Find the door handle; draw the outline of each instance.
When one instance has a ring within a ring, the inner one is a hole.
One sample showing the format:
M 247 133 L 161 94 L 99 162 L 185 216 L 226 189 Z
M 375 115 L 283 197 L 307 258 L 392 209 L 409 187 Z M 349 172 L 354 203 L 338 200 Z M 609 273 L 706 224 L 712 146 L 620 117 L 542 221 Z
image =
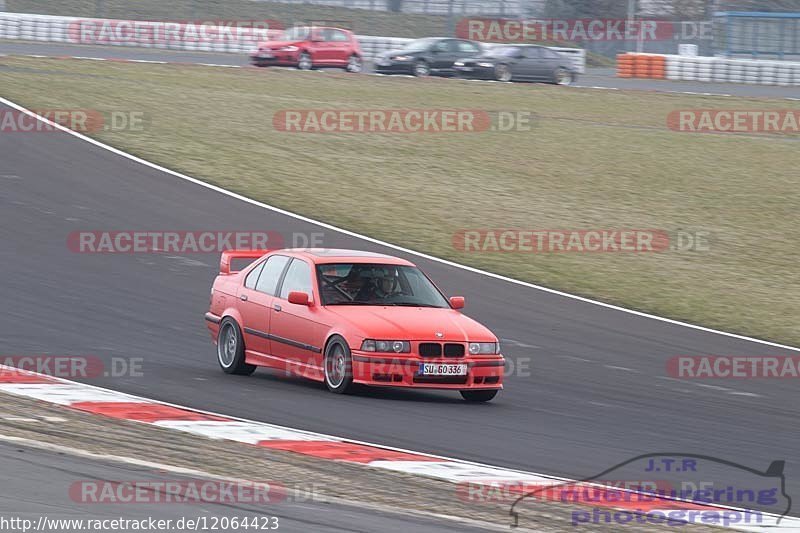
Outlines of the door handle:
M 248 299 L 248 296 L 245 294 L 241 294 L 240 296 L 240 300 L 245 301 L 249 300 Z
M 276 312 L 280 312 L 282 309 L 281 305 L 277 304 L 274 304 L 273 307 Z

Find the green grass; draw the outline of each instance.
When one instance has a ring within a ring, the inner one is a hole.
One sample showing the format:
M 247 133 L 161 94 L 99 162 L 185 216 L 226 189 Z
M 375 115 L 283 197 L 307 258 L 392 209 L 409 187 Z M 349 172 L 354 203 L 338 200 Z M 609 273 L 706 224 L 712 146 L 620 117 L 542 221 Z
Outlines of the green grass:
M 126 64 L 3 58 L 3 95 L 27 106 L 143 111 L 151 118 L 144 132 L 101 132 L 99 139 L 155 162 L 274 205 L 411 248 L 509 276 L 646 311 L 740 333 L 800 344 L 800 286 L 797 275 L 800 250 L 795 234 L 800 206 L 800 136 L 742 136 L 678 133 L 665 128 L 669 111 L 687 108 L 800 108 L 797 103 L 626 91 L 599 91 L 524 84 L 491 84 L 453 80 L 376 77 L 332 73 Z M 272 114 L 285 109 L 426 108 L 532 111 L 537 115 L 533 131 L 435 134 L 290 134 L 273 130 Z M 463 253 L 453 248 L 452 235 L 462 228 L 519 228 L 534 229 L 645 228 L 710 232 L 710 251 L 651 254 L 578 254 Z

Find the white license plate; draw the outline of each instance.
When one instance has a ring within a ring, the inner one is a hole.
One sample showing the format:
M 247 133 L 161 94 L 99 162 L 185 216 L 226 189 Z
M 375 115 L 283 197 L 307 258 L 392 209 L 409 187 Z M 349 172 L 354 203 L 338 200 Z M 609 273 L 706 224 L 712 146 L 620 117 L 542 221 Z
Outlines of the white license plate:
M 260 59 L 270 59 L 274 58 L 274 55 L 265 53 L 261 53 L 263 54 L 259 54 L 258 57 Z
M 461 376 L 467 374 L 467 364 L 442 364 L 420 363 L 419 370 L 419 374 L 427 376 Z

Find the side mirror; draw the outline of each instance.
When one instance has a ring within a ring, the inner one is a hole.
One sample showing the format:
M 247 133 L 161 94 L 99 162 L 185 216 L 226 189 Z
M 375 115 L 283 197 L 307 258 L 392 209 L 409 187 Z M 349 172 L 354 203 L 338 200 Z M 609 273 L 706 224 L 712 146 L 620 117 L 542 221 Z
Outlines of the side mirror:
M 306 305 L 306 306 L 310 305 L 310 301 L 309 296 L 307 293 L 299 291 L 291 291 L 288 296 L 288 301 L 293 304 L 300 305 Z
M 449 299 L 450 304 L 453 309 L 460 309 L 464 308 L 465 304 L 465 298 L 462 296 L 454 296 Z

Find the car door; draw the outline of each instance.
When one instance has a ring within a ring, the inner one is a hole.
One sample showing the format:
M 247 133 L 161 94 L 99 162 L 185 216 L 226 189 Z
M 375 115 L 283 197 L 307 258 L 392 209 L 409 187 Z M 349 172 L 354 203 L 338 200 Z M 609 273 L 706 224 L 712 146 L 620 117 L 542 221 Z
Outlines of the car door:
M 290 257 L 279 255 L 270 256 L 246 276 L 244 285 L 240 288 L 239 297 L 239 308 L 241 312 L 243 336 L 248 356 L 256 358 L 262 363 L 270 364 L 269 355 L 271 351 L 269 336 L 271 313 L 275 291 L 279 280 L 289 261 Z
M 318 65 L 330 65 L 334 57 L 335 44 L 329 38 L 330 29 L 326 28 L 313 28 L 310 35 L 312 62 Z
M 541 51 L 543 59 L 543 64 L 544 68 L 543 77 L 550 81 L 556 69 L 560 66 L 565 63 L 563 56 L 554 50 L 547 48 L 542 48 Z
M 322 323 L 320 318 L 322 314 L 318 292 L 315 288 L 313 266 L 301 258 L 293 258 L 280 284 L 278 296 L 274 299 L 270 327 L 270 344 L 273 355 L 284 360 L 288 368 L 295 372 L 311 377 L 322 377 L 322 352 L 327 326 Z M 302 305 L 290 303 L 287 298 L 292 291 L 304 292 L 309 295 L 311 305 Z
M 326 42 L 331 46 L 330 51 L 331 55 L 330 60 L 331 64 L 338 65 L 343 65 L 347 63 L 351 51 L 351 47 L 348 36 L 344 31 L 336 29 L 328 29 L 326 33 L 324 34 Z
M 431 48 L 431 66 L 432 70 L 438 73 L 452 73 L 452 67 L 454 62 L 458 59 L 457 52 L 456 40 L 450 39 L 445 39 L 434 43 Z
M 518 79 L 535 80 L 541 78 L 542 66 L 542 60 L 540 52 L 541 48 L 536 46 L 526 46 L 521 48 L 521 54 L 513 68 L 514 77 Z
M 456 54 L 455 60 L 466 58 L 472 58 L 481 55 L 483 51 L 479 44 L 468 40 L 455 40 Z

